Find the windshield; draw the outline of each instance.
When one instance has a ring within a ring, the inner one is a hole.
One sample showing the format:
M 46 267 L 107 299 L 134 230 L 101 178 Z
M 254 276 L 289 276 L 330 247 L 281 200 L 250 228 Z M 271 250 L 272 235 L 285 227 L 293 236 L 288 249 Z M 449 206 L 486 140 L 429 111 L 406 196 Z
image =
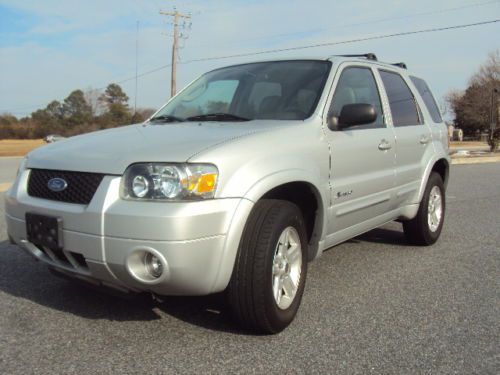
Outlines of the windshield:
M 153 119 L 169 121 L 242 121 L 256 119 L 294 120 L 303 120 L 307 118 L 313 113 L 322 91 L 329 72 L 331 63 L 327 61 L 300 60 L 256 63 L 234 66 L 216 70 L 203 75 L 175 97 L 155 115 Z

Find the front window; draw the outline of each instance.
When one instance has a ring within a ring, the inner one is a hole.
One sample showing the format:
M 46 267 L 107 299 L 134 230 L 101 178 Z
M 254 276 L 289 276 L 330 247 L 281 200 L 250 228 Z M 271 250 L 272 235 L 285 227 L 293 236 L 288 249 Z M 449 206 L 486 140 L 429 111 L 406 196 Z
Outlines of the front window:
M 351 126 L 348 130 L 382 128 L 385 126 L 381 102 L 376 82 L 371 69 L 363 67 L 347 67 L 342 73 L 337 84 L 336 90 L 331 103 L 330 114 L 338 118 L 344 105 L 364 103 L 373 105 L 377 115 L 376 120 L 372 123 L 363 125 Z
M 170 121 L 221 121 L 226 120 L 231 121 L 261 119 L 290 120 L 303 120 L 307 118 L 313 113 L 322 91 L 330 70 L 331 62 L 307 60 L 305 61 L 289 61 L 269 62 L 246 64 L 219 69 L 203 75 L 184 90 L 159 111 L 152 120 L 156 119 Z

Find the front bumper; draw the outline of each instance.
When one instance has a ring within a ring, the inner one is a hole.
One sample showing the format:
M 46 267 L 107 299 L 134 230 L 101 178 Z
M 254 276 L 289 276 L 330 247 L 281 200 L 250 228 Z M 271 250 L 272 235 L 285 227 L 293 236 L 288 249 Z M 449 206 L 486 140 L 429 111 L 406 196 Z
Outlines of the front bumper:
M 191 202 L 142 202 L 121 200 L 119 196 L 120 176 L 105 176 L 89 205 L 72 204 L 30 197 L 27 193 L 29 170 L 25 170 L 7 193 L 5 202 L 7 230 L 13 241 L 33 256 L 66 274 L 88 281 L 122 289 L 138 291 L 149 291 L 162 295 L 204 295 L 224 290 L 230 279 L 239 242 L 247 218 L 253 205 L 251 201 L 241 198 L 219 199 Z M 41 249 L 27 241 L 25 216 L 27 212 L 62 218 L 62 231 L 64 246 L 62 254 L 56 254 L 46 249 Z M 159 254 L 165 262 L 163 276 L 157 280 L 145 281 L 135 276 L 130 265 L 134 253 L 147 251 Z

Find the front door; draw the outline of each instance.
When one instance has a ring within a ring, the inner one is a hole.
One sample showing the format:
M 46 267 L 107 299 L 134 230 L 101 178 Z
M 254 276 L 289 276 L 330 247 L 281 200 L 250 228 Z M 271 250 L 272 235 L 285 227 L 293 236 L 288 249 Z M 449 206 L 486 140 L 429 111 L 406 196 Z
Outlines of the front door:
M 345 66 L 340 74 L 330 106 L 328 114 L 338 117 L 343 106 L 347 104 L 364 103 L 373 105 L 377 113 L 377 120 L 370 124 L 357 126 L 335 131 L 326 129 L 331 149 L 331 200 L 328 244 L 339 242 L 367 228 L 371 228 L 386 221 L 383 216 L 392 209 L 392 193 L 394 186 L 395 141 L 392 129 L 386 126 L 379 92 L 372 68 L 365 66 Z

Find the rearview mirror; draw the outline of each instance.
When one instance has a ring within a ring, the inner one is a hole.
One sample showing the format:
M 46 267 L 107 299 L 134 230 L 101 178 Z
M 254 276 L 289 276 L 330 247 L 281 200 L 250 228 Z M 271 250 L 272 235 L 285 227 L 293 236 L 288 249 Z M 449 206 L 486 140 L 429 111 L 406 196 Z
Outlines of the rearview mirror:
M 348 104 L 343 106 L 340 113 L 340 117 L 331 116 L 328 120 L 328 127 L 332 130 L 340 130 L 354 126 L 361 125 L 369 124 L 374 122 L 377 118 L 377 114 L 375 109 L 373 105 L 364 103 L 356 103 L 354 104 Z

